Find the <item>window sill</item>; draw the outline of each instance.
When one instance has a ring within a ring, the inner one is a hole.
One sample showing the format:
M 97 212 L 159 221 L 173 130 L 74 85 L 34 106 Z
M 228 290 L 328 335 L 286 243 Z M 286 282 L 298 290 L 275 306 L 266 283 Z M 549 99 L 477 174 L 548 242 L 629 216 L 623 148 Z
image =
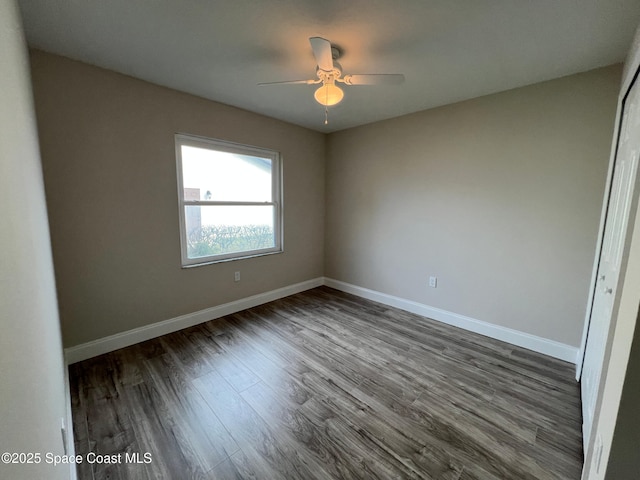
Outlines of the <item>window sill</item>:
M 233 257 L 232 258 L 214 259 L 206 260 L 202 262 L 191 264 L 184 264 L 180 267 L 183 269 L 188 269 L 200 267 L 208 265 L 230 262 L 266 256 L 272 255 L 279 254 L 283 253 L 283 248 L 279 250 L 266 252 L 256 253 L 251 253 L 246 255 Z

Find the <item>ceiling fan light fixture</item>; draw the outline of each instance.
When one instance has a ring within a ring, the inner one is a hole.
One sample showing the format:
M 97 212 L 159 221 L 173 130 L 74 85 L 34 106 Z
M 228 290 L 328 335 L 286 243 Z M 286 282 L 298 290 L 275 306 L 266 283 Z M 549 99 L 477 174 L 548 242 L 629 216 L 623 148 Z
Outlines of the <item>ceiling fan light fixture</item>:
M 400 74 L 348 74 L 343 76 L 342 66 L 336 61 L 341 55 L 341 51 L 327 40 L 321 37 L 310 37 L 309 39 L 317 65 L 316 70 L 317 79 L 262 83 L 258 85 L 294 84 L 321 85 L 314 93 L 315 100 L 321 105 L 325 107 L 325 124 L 328 124 L 328 107 L 339 104 L 344 96 L 343 90 L 336 85 L 336 81 L 346 85 L 396 85 L 404 82 L 404 75 Z
M 336 105 L 342 100 L 344 96 L 344 92 L 338 87 L 332 83 L 325 83 L 319 88 L 315 91 L 314 96 L 317 102 L 326 107 Z

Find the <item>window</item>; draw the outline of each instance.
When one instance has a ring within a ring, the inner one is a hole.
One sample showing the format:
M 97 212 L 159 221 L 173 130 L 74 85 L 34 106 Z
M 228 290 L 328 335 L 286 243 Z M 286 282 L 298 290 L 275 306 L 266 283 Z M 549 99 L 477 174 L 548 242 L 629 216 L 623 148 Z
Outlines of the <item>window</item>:
M 222 141 L 177 134 L 176 143 L 182 262 L 183 267 L 201 265 L 221 261 L 282 252 L 282 222 L 280 156 L 274 151 Z

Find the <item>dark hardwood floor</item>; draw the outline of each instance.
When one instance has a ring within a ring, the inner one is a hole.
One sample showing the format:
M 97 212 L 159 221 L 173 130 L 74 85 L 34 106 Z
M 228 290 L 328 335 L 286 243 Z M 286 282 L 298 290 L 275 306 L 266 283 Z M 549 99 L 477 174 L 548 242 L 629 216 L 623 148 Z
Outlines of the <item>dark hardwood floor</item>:
M 397 479 L 414 478 L 460 480 L 579 479 L 582 461 L 580 400 L 573 365 L 324 287 L 321 287 L 70 366 L 76 454 L 113 455 L 114 463 L 79 464 L 79 479 Z M 140 463 L 133 463 L 130 455 L 138 453 Z

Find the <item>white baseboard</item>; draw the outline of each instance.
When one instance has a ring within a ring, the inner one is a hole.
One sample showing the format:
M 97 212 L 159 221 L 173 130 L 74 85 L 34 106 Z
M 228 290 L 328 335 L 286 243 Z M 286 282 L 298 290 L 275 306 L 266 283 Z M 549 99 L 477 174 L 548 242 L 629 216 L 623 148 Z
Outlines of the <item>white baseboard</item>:
M 318 278 L 288 286 L 231 302 L 155 323 L 116 334 L 100 339 L 71 347 L 65 349 L 65 358 L 68 365 L 74 363 L 170 333 L 214 319 L 260 305 L 265 303 L 323 285 L 323 278 Z
M 496 325 L 419 303 L 325 277 L 324 285 L 371 300 L 394 307 L 486 336 L 575 364 L 577 360 L 578 348 L 540 337 L 501 326 Z
M 493 338 L 575 364 L 578 356 L 578 348 L 515 330 L 485 322 L 437 308 L 325 277 L 310 280 L 224 304 L 141 327 L 75 346 L 64 349 L 67 364 L 71 364 L 198 324 L 218 318 L 323 285 L 413 313 L 454 326 Z

